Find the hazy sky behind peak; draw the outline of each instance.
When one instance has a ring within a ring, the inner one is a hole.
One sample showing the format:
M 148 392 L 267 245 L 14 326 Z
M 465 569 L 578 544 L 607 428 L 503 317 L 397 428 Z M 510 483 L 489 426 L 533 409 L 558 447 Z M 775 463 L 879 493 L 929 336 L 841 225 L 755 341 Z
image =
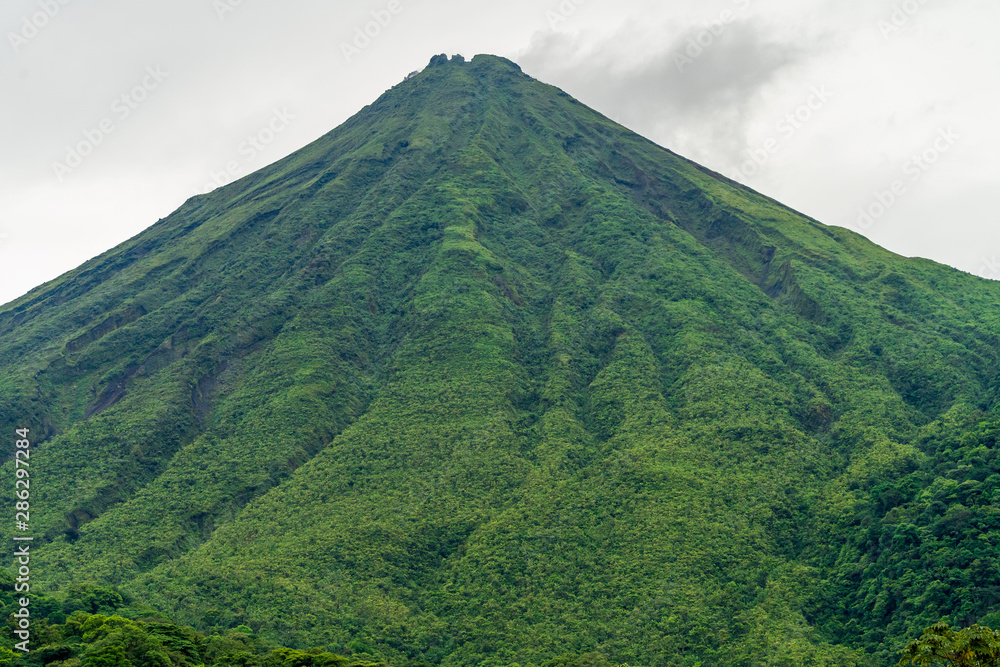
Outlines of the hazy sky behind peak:
M 319 0 L 179 0 L 159 3 L 113 0 L 6 0 L 0 10 L 0 121 L 0 304 L 131 237 L 197 194 L 228 178 L 227 165 L 240 177 L 285 156 L 335 127 L 437 53 L 493 53 L 513 59 L 530 75 L 562 88 L 597 110 L 668 148 L 715 169 L 828 224 L 853 228 L 896 253 L 928 257 L 986 277 L 1000 279 L 1000 217 L 993 202 L 1000 188 L 998 101 L 1000 3 L 990 0 L 614 0 L 564 0 L 496 3 L 444 0 L 382 0 L 332 3 Z

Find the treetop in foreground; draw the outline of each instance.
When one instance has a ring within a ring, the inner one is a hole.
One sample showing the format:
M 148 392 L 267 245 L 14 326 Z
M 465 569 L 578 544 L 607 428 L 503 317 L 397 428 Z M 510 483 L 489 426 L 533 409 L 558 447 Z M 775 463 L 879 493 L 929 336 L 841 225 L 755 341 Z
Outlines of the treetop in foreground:
M 951 628 L 945 623 L 937 623 L 926 629 L 919 639 L 912 640 L 901 653 L 900 666 L 911 665 L 929 666 L 938 665 L 953 667 L 991 667 L 1000 664 L 1000 632 L 977 624 L 957 631 Z

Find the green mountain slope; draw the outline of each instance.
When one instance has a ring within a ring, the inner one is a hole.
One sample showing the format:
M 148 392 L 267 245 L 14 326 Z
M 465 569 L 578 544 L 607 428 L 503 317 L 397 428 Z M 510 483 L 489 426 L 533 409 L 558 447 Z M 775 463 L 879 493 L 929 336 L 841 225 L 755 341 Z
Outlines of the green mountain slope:
M 395 663 L 522 665 L 592 651 L 632 665 L 890 665 L 897 650 L 932 620 L 973 621 L 999 613 L 1000 463 L 995 456 L 1000 285 L 927 261 L 900 258 L 845 230 L 824 226 L 633 134 L 496 56 L 438 58 L 331 133 L 276 164 L 188 203 L 131 240 L 0 309 L 0 426 L 29 426 L 39 443 L 32 459 L 33 576 L 52 589 L 87 580 L 114 586 L 198 628 L 245 626 L 290 645 L 346 652 L 354 641 Z

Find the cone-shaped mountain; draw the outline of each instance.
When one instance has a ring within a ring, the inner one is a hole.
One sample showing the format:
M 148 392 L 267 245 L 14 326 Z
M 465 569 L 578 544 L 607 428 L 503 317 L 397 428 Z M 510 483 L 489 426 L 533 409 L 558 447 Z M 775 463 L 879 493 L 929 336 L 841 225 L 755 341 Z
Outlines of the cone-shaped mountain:
M 638 136 L 499 57 L 479 56 L 468 62 L 440 57 L 325 136 L 279 162 L 187 203 L 139 235 L 0 309 L 0 426 L 31 428 L 32 582 L 52 591 L 91 580 L 199 628 L 247 626 L 293 645 L 372 649 L 394 664 L 503 665 L 592 652 L 633 665 L 894 665 L 901 645 L 938 619 L 962 624 L 1000 619 L 1000 466 L 996 454 L 1000 285 L 924 260 L 901 258 L 848 231 L 821 224 Z

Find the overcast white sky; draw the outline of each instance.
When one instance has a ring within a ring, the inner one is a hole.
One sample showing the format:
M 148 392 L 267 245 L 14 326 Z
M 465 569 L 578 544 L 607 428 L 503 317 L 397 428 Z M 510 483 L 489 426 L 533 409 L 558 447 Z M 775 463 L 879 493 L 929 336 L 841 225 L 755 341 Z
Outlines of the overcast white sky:
M 999 159 L 1000 5 L 996 0 L 512 0 L 502 3 L 473 0 L 3 0 L 0 18 L 0 304 L 136 234 L 221 178 L 228 165 L 243 176 L 292 152 L 333 128 L 438 53 L 492 53 L 512 58 L 529 74 L 554 85 L 655 141 L 829 224 L 850 227 L 901 255 L 928 257 L 986 277 L 1000 279 Z M 344 52 L 366 28 L 376 36 Z M 245 143 L 250 136 L 260 136 L 257 147 Z

